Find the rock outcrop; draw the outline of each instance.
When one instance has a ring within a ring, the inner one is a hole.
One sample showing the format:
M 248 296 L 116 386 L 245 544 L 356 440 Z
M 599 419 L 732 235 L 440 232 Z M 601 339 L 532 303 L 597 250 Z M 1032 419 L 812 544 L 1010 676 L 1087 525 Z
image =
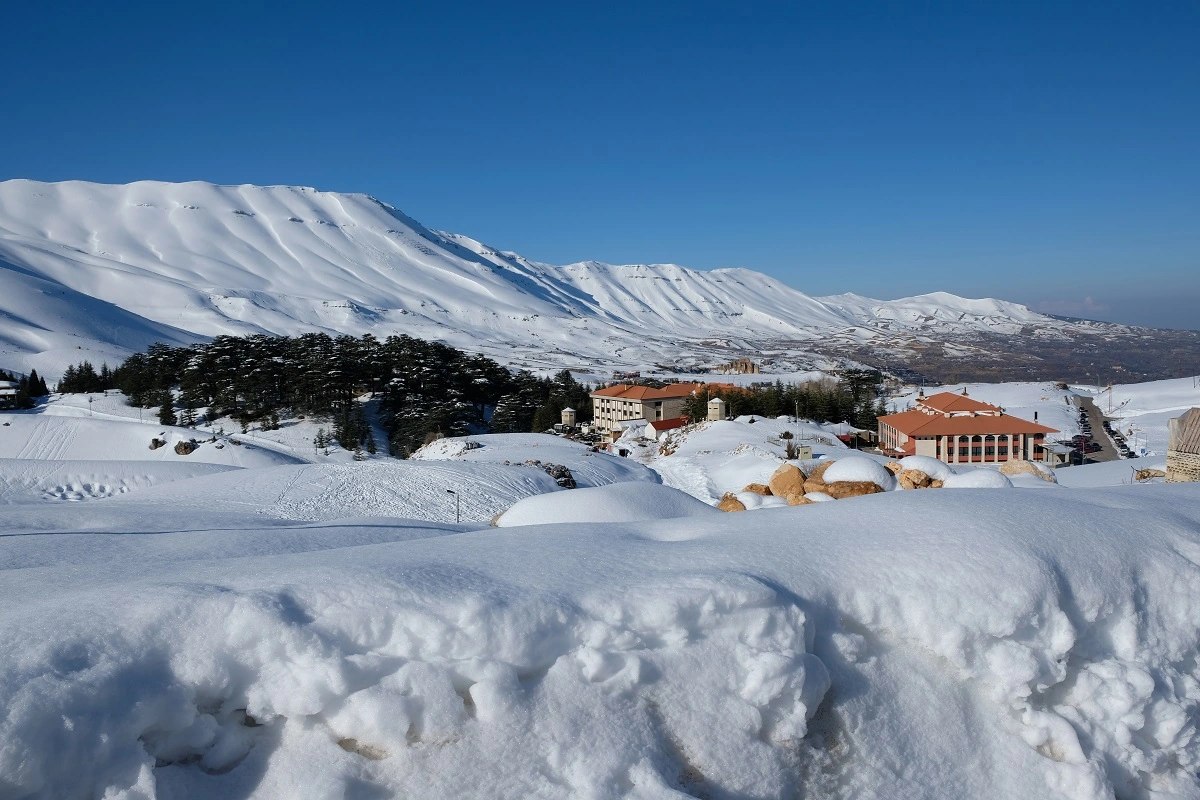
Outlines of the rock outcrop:
M 839 481 L 832 483 L 826 484 L 822 490 L 826 494 L 830 495 L 837 500 L 884 492 L 883 488 L 871 481 Z
M 718 510 L 728 512 L 745 511 L 746 507 L 736 496 L 731 493 L 726 493 L 721 499 L 717 506 Z
M 916 469 L 902 469 L 897 475 L 897 479 L 901 487 L 906 490 L 932 488 L 934 480 L 924 472 Z

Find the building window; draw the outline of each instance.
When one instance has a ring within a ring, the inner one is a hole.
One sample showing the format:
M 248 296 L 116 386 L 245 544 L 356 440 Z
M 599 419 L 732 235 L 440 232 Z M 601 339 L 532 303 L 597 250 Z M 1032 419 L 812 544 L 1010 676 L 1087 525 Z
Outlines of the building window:
M 971 456 L 973 457 L 982 456 L 982 448 L 978 446 L 971 447 Z

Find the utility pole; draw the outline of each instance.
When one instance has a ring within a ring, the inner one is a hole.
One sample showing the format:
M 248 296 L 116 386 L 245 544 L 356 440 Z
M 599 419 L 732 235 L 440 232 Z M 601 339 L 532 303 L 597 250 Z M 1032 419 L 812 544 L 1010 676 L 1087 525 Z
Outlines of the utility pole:
M 446 489 L 446 492 L 455 496 L 456 502 L 456 523 L 460 523 L 461 519 L 461 497 L 459 493 L 454 490 Z

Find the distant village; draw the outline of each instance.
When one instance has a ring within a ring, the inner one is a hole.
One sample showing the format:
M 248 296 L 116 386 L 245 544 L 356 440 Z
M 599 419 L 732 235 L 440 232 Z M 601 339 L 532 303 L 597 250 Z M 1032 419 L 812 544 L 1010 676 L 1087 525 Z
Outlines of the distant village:
M 1089 410 L 1079 407 L 1081 433 L 1067 439 L 1054 437 L 1061 431 L 1040 423 L 1035 412 L 1032 421 L 1006 413 L 1002 407 L 972 396 L 964 389 L 959 392 L 919 393 L 910 409 L 877 416 L 874 430 L 849 426 L 837 436 L 845 445 L 896 459 L 912 456 L 928 456 L 952 465 L 989 465 L 1021 460 L 1057 467 L 1119 457 L 1137 458 L 1119 431 L 1101 417 L 1102 436 L 1096 438 Z M 561 423 L 555 426 L 559 432 L 577 431 L 613 454 L 629 455 L 631 439 L 657 443 L 667 433 L 693 423 L 732 419 L 729 400 L 752 389 L 722 382 L 683 382 L 654 386 L 641 382 L 638 373 L 621 373 L 619 382 L 590 392 L 592 420 L 579 423 L 577 409 L 563 409 Z M 1170 441 L 1166 472 L 1149 477 L 1165 477 L 1168 482 L 1200 480 L 1200 407 L 1170 422 Z M 760 367 L 749 359 L 739 359 L 711 370 L 717 374 L 760 374 Z M 698 395 L 708 396 L 702 415 L 695 412 Z

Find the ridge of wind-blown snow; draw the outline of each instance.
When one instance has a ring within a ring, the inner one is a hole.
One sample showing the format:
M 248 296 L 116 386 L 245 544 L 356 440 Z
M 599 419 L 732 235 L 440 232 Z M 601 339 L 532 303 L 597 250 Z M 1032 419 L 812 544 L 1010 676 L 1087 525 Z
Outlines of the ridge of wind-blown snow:
M 885 302 L 852 295 L 814 298 L 748 269 L 691 270 L 674 264 L 613 265 L 590 261 L 555 268 L 465 237 L 431 229 L 368 195 L 321 192 L 307 187 L 141 182 L 126 185 L 10 180 L 0 184 L 0 366 L 27 371 L 34 366 L 52 378 L 81 358 L 114 361 L 157 340 L 175 344 L 223 334 L 402 333 L 440 341 L 518 365 L 573 367 L 712 366 L 715 359 L 777 345 L 797 370 L 830 366 L 830 359 L 808 352 L 804 345 L 837 336 L 860 343 L 899 332 L 1014 332 L 1030 322 L 1057 328 L 1068 324 L 998 300 L 969 300 L 942 293 Z

